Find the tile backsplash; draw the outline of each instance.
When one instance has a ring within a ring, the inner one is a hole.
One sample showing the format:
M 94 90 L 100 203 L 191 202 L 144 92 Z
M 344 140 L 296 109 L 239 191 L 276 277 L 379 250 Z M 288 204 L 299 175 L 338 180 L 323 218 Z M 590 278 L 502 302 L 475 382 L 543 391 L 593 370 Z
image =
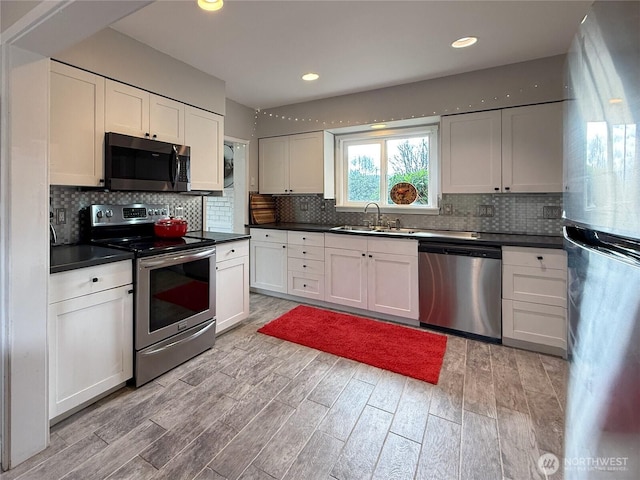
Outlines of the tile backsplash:
M 234 188 L 226 188 L 221 196 L 209 196 L 205 197 L 206 207 L 206 220 L 207 230 L 222 232 L 232 232 L 234 223 L 233 214 L 234 216 Z
M 383 214 L 384 221 L 400 218 L 402 226 L 419 228 L 447 230 L 560 236 L 562 225 L 560 216 L 562 209 L 562 193 L 552 193 L 550 194 L 445 194 L 441 200 L 441 215 L 405 214 Z M 361 225 L 365 219 L 372 220 L 375 214 L 370 212 L 366 215 L 362 212 L 337 212 L 334 200 L 324 200 L 321 196 L 310 195 L 306 196 L 276 196 L 277 218 L 279 222 L 308 223 L 338 225 L 344 224 Z
M 93 190 L 82 190 L 75 187 L 50 186 L 50 209 L 54 212 L 59 208 L 64 208 L 66 212 L 66 223 L 57 225 L 54 218 L 54 222 L 59 244 L 77 243 L 80 239 L 80 218 L 79 213 L 81 209 L 93 204 L 116 204 L 149 203 L 165 204 L 169 205 L 170 213 L 174 212 L 176 207 L 183 207 L 183 217 L 187 220 L 189 230 L 202 230 L 202 223 L 203 197 L 172 193 L 150 192 L 116 192 Z

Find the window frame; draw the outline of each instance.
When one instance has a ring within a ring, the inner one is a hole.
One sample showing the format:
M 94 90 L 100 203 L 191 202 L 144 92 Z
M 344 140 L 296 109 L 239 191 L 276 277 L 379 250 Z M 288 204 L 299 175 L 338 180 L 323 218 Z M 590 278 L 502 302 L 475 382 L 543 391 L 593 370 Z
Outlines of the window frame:
M 424 125 L 401 128 L 384 129 L 373 131 L 362 131 L 348 134 L 336 135 L 336 210 L 347 212 L 361 211 L 369 201 L 355 202 L 348 202 L 348 174 L 347 147 L 351 145 L 377 143 L 381 144 L 380 174 L 381 178 L 381 200 L 377 202 L 383 213 L 439 214 L 440 184 L 439 123 L 429 123 Z M 388 189 L 387 179 L 388 175 L 386 141 L 399 138 L 423 137 L 429 135 L 429 205 L 402 205 L 386 204 L 386 193 Z

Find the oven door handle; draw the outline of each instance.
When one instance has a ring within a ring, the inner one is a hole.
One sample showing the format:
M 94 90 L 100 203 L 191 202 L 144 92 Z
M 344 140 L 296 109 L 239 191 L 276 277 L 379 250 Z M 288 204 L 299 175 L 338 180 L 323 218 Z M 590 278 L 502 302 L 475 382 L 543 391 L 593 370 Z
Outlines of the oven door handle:
M 192 341 L 198 337 L 204 334 L 213 327 L 215 330 L 216 321 L 212 321 L 210 324 L 189 336 L 184 338 L 154 347 L 146 349 L 145 348 L 144 355 L 150 355 L 159 354 L 166 350 L 176 346 L 185 342 Z
M 151 258 L 145 258 L 140 260 L 140 266 L 146 268 L 152 268 L 162 266 L 175 265 L 173 264 L 183 263 L 209 257 L 215 254 L 216 248 L 212 248 L 195 253 L 190 253 L 157 259 Z

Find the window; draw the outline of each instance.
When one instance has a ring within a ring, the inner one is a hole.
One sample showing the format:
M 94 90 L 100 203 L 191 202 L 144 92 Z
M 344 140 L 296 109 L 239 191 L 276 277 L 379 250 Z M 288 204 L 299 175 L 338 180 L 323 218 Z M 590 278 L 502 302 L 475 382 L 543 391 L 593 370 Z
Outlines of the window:
M 377 202 L 381 208 L 410 210 L 432 212 L 437 208 L 438 187 L 437 168 L 437 126 L 431 126 L 351 134 L 338 137 L 337 190 L 337 207 L 363 208 L 368 202 Z M 391 194 L 393 186 L 407 182 L 413 185 L 417 191 L 417 198 L 411 204 L 397 204 L 392 201 Z

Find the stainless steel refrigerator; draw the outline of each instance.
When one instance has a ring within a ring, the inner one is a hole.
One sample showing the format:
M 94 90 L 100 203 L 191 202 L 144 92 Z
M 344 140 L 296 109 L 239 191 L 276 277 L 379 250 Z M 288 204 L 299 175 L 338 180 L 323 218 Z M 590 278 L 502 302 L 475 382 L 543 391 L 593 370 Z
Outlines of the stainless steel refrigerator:
M 602 2 L 594 3 L 574 40 L 567 58 L 567 87 L 569 91 L 565 120 L 565 159 L 564 232 L 569 264 L 569 341 L 570 363 L 563 466 L 566 479 L 640 479 L 640 134 L 640 1 Z

